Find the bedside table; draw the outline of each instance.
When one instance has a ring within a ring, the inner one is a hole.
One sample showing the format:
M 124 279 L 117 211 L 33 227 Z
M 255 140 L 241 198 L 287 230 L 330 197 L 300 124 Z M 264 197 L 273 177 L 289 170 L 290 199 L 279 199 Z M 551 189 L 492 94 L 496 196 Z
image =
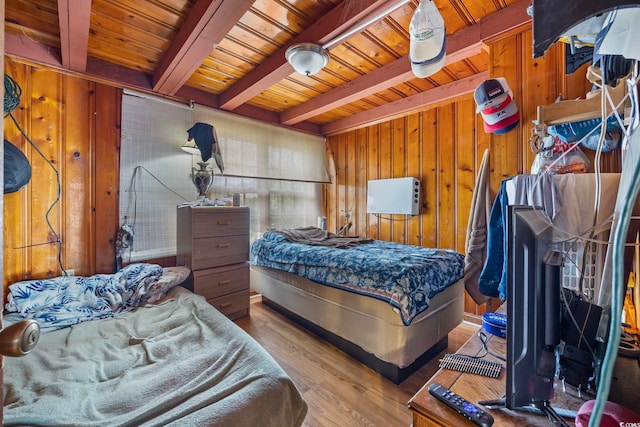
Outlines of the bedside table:
M 193 272 L 183 285 L 197 294 L 204 296 L 210 304 L 232 319 L 247 315 L 249 310 L 249 207 L 182 206 L 177 208 L 177 248 L 176 261 L 178 265 L 187 265 Z

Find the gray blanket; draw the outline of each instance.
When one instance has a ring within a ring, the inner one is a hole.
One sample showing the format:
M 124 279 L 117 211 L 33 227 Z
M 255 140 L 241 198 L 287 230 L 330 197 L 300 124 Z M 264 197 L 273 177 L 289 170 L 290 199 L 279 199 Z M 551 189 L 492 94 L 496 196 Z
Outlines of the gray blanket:
M 146 306 L 112 319 L 90 321 L 42 335 L 36 349 L 22 358 L 6 358 L 4 370 L 4 426 L 86 426 L 300 426 L 306 414 L 307 406 L 293 383 L 273 358 L 253 339 L 199 296 L 187 292 L 161 305 Z
M 355 246 L 372 242 L 372 239 L 361 238 L 358 236 L 342 236 L 314 227 L 302 227 L 304 228 L 286 229 L 278 229 L 273 231 L 283 235 L 290 241 L 296 243 L 300 243 L 319 246 L 326 246 L 345 249 Z

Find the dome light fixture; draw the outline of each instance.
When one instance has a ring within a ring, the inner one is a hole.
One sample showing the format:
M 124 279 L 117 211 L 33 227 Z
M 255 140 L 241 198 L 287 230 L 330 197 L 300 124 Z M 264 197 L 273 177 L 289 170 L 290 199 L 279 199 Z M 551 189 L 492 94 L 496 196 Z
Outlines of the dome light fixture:
M 348 31 L 321 45 L 314 43 L 301 43 L 292 45 L 286 50 L 285 55 L 286 59 L 298 73 L 309 76 L 318 73 L 328 62 L 330 58 L 328 49 L 333 47 L 349 37 L 361 31 L 371 25 L 375 22 L 385 17 L 400 7 L 409 2 L 409 0 L 397 0 L 391 6 L 367 18 Z
M 316 74 L 325 66 L 326 66 L 330 58 L 328 50 L 322 46 L 312 43 L 301 43 L 290 46 L 286 51 L 285 56 L 287 60 L 297 72 L 308 76 Z

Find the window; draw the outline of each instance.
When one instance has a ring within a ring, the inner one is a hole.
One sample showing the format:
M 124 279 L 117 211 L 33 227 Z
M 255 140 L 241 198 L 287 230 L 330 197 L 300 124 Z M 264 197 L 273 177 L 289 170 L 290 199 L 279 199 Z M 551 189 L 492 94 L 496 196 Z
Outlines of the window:
M 147 95 L 125 90 L 122 103 L 122 119 L 120 163 L 120 192 L 119 217 L 121 225 L 127 223 L 134 227 L 133 245 L 126 261 L 132 262 L 174 255 L 176 251 L 176 206 L 183 202 L 194 198 L 195 188 L 188 177 L 192 166 L 191 156 L 179 149 L 187 137 L 186 131 L 192 124 L 192 111 L 190 107 Z
M 298 182 L 250 178 L 240 178 L 216 176 L 211 189 L 211 198 L 228 196 L 234 193 L 240 193 L 242 205 L 250 207 L 250 240 L 257 238 L 265 231 L 272 228 L 290 228 L 317 224 L 317 218 L 321 213 L 322 185 L 318 183 Z
M 322 183 L 329 182 L 324 138 L 265 123 L 202 106 L 191 107 L 159 98 L 126 90 L 123 98 L 120 170 L 120 224 L 132 224 L 135 232 L 133 246 L 125 261 L 131 262 L 176 255 L 176 207 L 182 203 L 196 201 L 197 192 L 190 178 L 191 170 L 201 158 L 184 153 L 179 147 L 187 140 L 187 130 L 196 122 L 204 122 L 215 126 L 224 163 L 224 176 L 213 165 L 214 175 L 209 198 L 227 197 L 240 192 L 242 204 L 251 207 L 250 239 L 254 239 L 267 229 L 315 225 L 321 212 Z
M 215 176 L 212 188 L 212 196 L 222 196 L 239 192 L 244 200 L 244 204 L 251 208 L 251 241 L 269 228 L 287 228 L 313 225 L 317 224 L 317 217 L 321 214 L 322 184 L 329 182 L 326 151 L 324 138 L 261 122 L 226 112 L 195 104 L 194 109 L 194 121 L 212 124 L 216 129 L 225 166 L 225 176 Z
M 196 104 L 194 108 L 194 122 L 203 122 L 215 126 L 225 164 L 225 176 L 234 176 L 322 183 L 330 183 L 326 159 L 325 138 L 266 123 Z

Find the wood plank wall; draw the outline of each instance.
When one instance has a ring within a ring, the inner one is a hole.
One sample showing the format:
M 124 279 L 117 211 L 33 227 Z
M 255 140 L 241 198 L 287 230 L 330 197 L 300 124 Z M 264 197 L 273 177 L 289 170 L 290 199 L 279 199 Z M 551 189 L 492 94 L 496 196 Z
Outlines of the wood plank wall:
M 325 202 L 329 230 L 336 230 L 343 225 L 345 211 L 350 212 L 351 233 L 372 238 L 428 247 L 451 248 L 465 254 L 466 232 L 474 184 L 485 149 L 490 151 L 490 186 L 493 200 L 502 180 L 520 173 L 528 173 L 534 157 L 528 142 L 537 106 L 550 104 L 561 94 L 565 100 L 584 96 L 591 86 L 585 78 L 586 66 L 568 76 L 564 76 L 564 51 L 561 45 L 554 46 L 542 58 L 532 59 L 531 30 L 526 29 L 488 42 L 491 76 L 506 78 L 514 94 L 521 115 L 520 126 L 504 135 L 493 135 L 485 133 L 481 116 L 475 113 L 473 94 L 407 116 L 329 138 L 327 143 L 331 158 L 332 185 L 326 187 Z M 419 178 L 423 188 L 421 212 L 418 216 L 392 215 L 374 215 L 365 213 L 367 180 L 407 176 Z M 466 295 L 465 312 L 472 316 L 494 309 L 501 302 L 496 298 L 478 307 L 470 296 Z M 603 166 L 604 171 L 619 171 L 618 155 L 604 155 Z M 593 152 L 584 151 L 593 161 Z
M 489 45 L 493 76 L 506 76 L 522 113 L 521 127 L 505 136 L 486 135 L 471 95 L 403 117 L 329 138 L 327 144 L 333 171 L 332 185 L 326 186 L 324 198 L 330 230 L 342 223 L 343 212 L 350 211 L 353 225 L 349 232 L 375 238 L 425 246 L 452 248 L 464 253 L 465 235 L 473 186 L 483 152 L 488 148 L 491 153 L 491 188 L 494 195 L 502 179 L 528 170 L 533 157 L 528 147 L 529 127 L 537 105 L 550 103 L 561 93 L 567 98 L 583 96 L 587 89 L 583 70 L 564 78 L 560 49 L 552 48 L 543 59 L 531 59 L 531 33 L 525 30 L 494 41 Z M 113 266 L 118 216 L 118 179 L 121 90 L 5 57 L 5 72 L 16 80 L 23 92 L 20 107 L 13 112 L 16 120 L 59 173 L 62 185 L 61 200 L 51 207 L 57 196 L 56 174 L 23 137 L 9 117 L 4 120 L 5 138 L 24 150 L 33 167 L 33 179 L 22 191 L 4 196 L 3 263 L 3 288 L 15 281 L 61 275 L 60 264 L 80 275 L 111 273 Z M 366 180 L 403 176 L 418 176 L 424 188 L 421 215 L 410 218 L 397 215 L 390 219 L 366 214 Z M 477 307 L 468 296 L 464 309 L 473 316 L 492 307 Z M 148 261 L 174 266 L 175 258 Z M 62 245 L 47 225 L 46 212 L 50 209 L 49 220 Z
M 4 195 L 3 266 L 3 287 L 16 281 L 61 275 L 61 268 L 74 269 L 77 276 L 111 272 L 114 258 L 114 243 L 117 224 L 121 90 L 5 58 L 5 73 L 13 78 L 22 90 L 20 105 L 12 113 L 17 123 L 34 145 L 28 142 L 11 118 L 4 118 L 5 138 L 24 151 L 32 166 L 32 178 L 28 185 L 16 193 Z M 61 185 L 58 197 L 58 175 Z

